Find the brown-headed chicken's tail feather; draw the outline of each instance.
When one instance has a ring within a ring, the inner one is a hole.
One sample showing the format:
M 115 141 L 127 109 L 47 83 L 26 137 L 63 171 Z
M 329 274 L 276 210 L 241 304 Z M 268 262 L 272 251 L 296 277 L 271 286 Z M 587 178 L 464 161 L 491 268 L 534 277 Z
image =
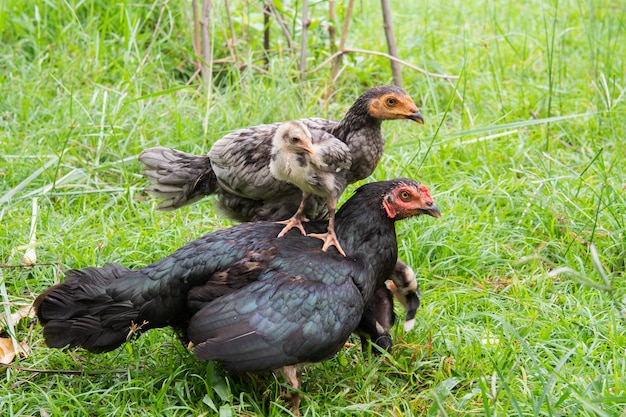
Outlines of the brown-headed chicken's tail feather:
M 166 211 L 173 210 L 197 201 L 206 196 L 215 193 L 219 186 L 208 156 L 199 156 L 164 147 L 155 147 L 143 150 L 138 158 L 144 165 L 144 174 L 150 181 L 152 185 L 145 189 L 150 194 L 162 200 L 158 205 L 158 209 Z

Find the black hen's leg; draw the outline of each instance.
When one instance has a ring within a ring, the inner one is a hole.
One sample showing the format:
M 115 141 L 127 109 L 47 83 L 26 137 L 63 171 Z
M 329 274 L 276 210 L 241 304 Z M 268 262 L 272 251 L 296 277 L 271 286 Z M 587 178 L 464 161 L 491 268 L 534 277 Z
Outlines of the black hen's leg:
M 296 366 L 286 366 L 282 368 L 281 367 L 280 371 L 287 381 L 295 390 L 289 397 L 290 411 L 296 416 L 300 416 L 299 407 L 301 400 L 299 392 L 301 389 L 301 378 L 302 374 L 301 370 Z

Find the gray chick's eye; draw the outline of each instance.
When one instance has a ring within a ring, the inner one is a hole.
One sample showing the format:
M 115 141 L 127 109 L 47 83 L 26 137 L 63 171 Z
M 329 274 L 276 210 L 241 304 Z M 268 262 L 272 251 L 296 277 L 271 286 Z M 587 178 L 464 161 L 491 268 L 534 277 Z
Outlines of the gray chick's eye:
M 292 143 L 299 143 L 300 141 L 301 140 L 297 137 L 292 137 L 291 139 Z

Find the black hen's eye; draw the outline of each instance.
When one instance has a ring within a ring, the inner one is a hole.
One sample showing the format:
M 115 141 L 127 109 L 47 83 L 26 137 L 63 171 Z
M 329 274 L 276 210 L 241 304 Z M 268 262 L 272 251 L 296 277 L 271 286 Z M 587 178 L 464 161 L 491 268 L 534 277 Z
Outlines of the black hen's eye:
M 397 100 L 395 98 L 391 97 L 390 97 L 386 99 L 386 104 L 389 106 L 395 106 L 397 104 Z
M 401 191 L 399 195 L 400 199 L 404 202 L 407 202 L 411 200 L 411 194 L 407 191 Z

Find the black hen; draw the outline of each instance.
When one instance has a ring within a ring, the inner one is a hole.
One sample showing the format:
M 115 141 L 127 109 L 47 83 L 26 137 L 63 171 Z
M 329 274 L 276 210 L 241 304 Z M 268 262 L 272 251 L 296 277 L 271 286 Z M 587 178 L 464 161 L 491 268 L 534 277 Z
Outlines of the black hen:
M 34 301 L 38 317 L 43 326 L 46 343 L 51 347 L 80 346 L 92 352 L 102 352 L 114 349 L 126 341 L 128 336 L 153 328 L 171 326 L 186 334 L 195 347 L 195 355 L 201 359 L 220 360 L 227 370 L 238 372 L 269 370 L 305 362 L 321 361 L 334 355 L 358 326 L 367 303 L 393 271 L 398 256 L 394 221 L 422 214 L 439 217 L 439 212 L 425 186 L 407 178 L 364 185 L 337 212 L 336 232 L 347 258 L 334 251 L 322 252 L 320 239 L 307 238 L 295 230 L 280 238 L 276 237 L 283 225 L 270 222 L 247 223 L 214 232 L 189 243 L 169 256 L 140 269 L 132 270 L 111 263 L 103 267 L 68 271 L 65 282 L 49 288 Z M 305 225 L 319 228 L 324 226 L 313 222 Z M 290 383 L 299 388 L 297 379 L 291 378 Z

